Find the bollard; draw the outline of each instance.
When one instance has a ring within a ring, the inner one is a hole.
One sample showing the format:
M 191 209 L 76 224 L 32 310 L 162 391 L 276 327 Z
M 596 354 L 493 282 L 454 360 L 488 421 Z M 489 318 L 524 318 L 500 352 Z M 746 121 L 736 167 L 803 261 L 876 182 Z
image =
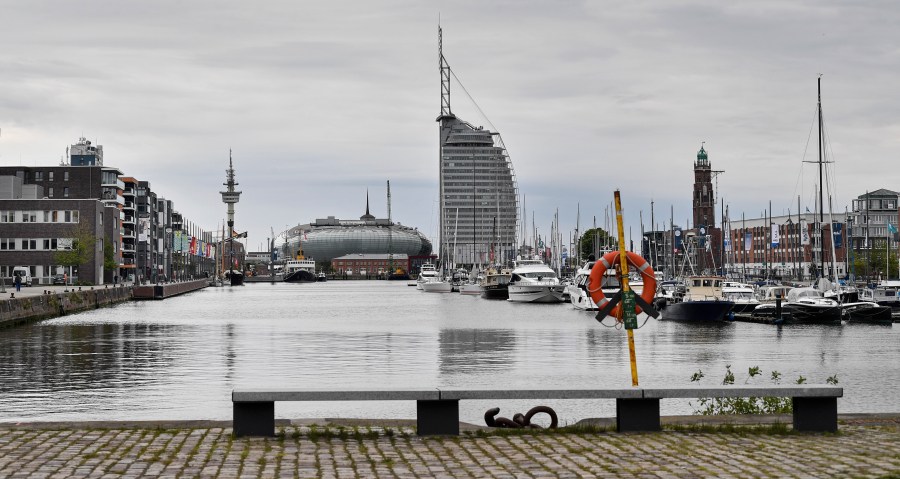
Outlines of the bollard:
M 783 321 L 782 314 L 782 300 L 780 292 L 776 293 L 775 310 L 774 320 L 779 321 Z
M 15 297 L 14 293 L 10 293 L 10 299 L 16 298 Z

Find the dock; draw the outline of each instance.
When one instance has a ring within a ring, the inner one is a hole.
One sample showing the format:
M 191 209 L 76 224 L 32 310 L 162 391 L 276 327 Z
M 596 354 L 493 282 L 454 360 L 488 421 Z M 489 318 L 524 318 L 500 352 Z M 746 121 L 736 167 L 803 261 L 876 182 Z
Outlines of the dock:
M 168 298 L 182 294 L 199 290 L 209 286 L 209 279 L 199 279 L 195 280 L 182 282 L 161 284 L 141 285 L 133 287 L 133 299 L 138 300 L 159 300 Z

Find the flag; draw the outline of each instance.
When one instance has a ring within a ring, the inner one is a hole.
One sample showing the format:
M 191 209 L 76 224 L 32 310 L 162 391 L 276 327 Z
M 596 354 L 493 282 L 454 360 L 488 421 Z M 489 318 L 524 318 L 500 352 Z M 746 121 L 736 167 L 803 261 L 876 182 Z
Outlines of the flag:
M 751 250 L 752 242 L 752 233 L 750 232 L 745 232 L 744 239 L 745 247 L 745 251 L 749 251 Z
M 801 233 L 801 245 L 810 245 L 810 239 L 808 227 L 806 220 L 801 220 L 800 227 Z
M 771 244 L 773 248 L 779 247 L 780 242 L 780 236 L 779 225 L 775 224 L 771 224 Z
M 247 237 L 247 233 L 246 231 L 242 233 L 233 232 L 232 237 L 233 238 L 245 238 Z
M 731 252 L 731 238 L 729 237 L 725 237 L 724 240 L 724 251 L 729 252 Z
M 191 256 L 196 254 L 196 248 L 197 238 L 192 236 L 190 242 L 190 252 Z
M 898 229 L 897 226 L 893 225 L 889 222 L 887 222 L 887 228 L 889 233 L 893 233 L 894 234 L 898 233 Z
M 682 231 L 679 227 L 674 230 L 675 239 L 674 242 L 674 250 L 676 254 L 682 249 L 683 245 L 682 235 Z
M 843 223 L 832 223 L 832 231 L 834 246 L 836 248 L 842 248 L 843 242 L 843 236 L 842 232 L 843 228 Z

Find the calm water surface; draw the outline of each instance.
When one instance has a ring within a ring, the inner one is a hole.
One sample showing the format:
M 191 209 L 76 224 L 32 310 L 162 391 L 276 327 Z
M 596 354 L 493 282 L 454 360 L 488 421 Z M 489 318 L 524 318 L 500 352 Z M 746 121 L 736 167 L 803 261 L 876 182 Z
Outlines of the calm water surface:
M 237 288 L 212 288 L 164 301 L 130 303 L 0 331 L 0 422 L 78 420 L 231 419 L 230 389 L 248 386 L 323 387 L 629 387 L 631 382 L 625 331 L 600 325 L 591 314 L 574 310 L 568 304 L 544 305 L 517 304 L 454 294 L 425 294 L 401 282 L 350 281 L 309 284 L 259 283 Z M 752 382 L 768 385 L 771 370 L 782 372 L 786 384 L 801 375 L 813 384 L 837 373 L 846 396 L 838 402 L 840 412 L 900 412 L 900 326 L 772 326 L 742 323 L 695 325 L 651 320 L 635 333 L 641 386 L 686 386 L 692 373 L 703 370 L 705 384 L 719 384 L 729 363 L 742 383 L 750 366 L 760 366 L 766 375 Z M 276 404 L 277 418 L 353 417 L 376 418 L 415 418 L 415 404 L 402 402 L 352 402 Z M 551 401 L 563 421 L 614 415 L 613 401 Z M 535 402 L 461 402 L 462 419 L 480 423 L 484 410 L 497 404 L 504 416 L 529 409 Z M 687 414 L 693 410 L 687 401 L 662 401 L 663 414 Z

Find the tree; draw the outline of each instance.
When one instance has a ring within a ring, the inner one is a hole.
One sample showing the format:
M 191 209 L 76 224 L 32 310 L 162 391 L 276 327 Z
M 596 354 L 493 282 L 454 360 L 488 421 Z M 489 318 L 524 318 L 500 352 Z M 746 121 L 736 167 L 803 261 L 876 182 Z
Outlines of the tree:
M 63 266 L 77 268 L 87 263 L 93 258 L 94 248 L 98 240 L 85 224 L 80 223 L 71 230 L 71 248 L 67 249 L 59 250 L 54 253 L 54 262 Z
M 118 263 L 115 258 L 115 254 L 113 246 L 111 243 L 106 243 L 104 246 L 104 269 L 114 271 L 118 268 Z
M 586 230 L 580 238 L 581 257 L 586 258 L 595 253 L 595 247 L 595 243 L 600 247 L 596 249 L 603 253 L 608 244 L 614 249 L 618 248 L 616 239 L 610 239 L 609 233 L 599 227 Z

